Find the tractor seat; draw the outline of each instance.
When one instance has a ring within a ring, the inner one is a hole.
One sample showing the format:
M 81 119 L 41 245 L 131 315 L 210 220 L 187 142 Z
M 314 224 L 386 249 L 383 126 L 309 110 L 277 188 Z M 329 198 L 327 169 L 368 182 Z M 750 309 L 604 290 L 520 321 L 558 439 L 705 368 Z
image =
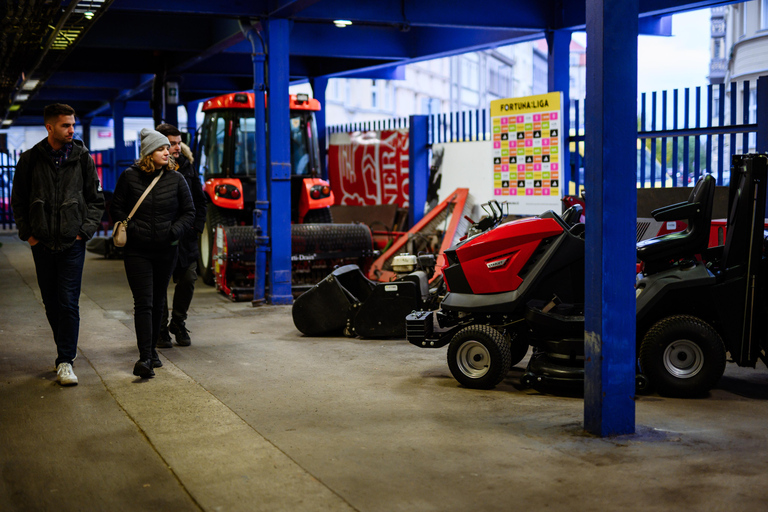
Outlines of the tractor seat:
M 637 243 L 637 257 L 646 264 L 646 269 L 665 267 L 671 262 L 683 258 L 692 257 L 702 252 L 707 248 L 709 241 L 715 186 L 715 180 L 710 174 L 700 178 L 687 201 L 656 209 L 651 213 L 654 219 L 661 222 L 680 220 L 687 220 L 687 228 L 681 232 L 670 233 L 645 240 Z

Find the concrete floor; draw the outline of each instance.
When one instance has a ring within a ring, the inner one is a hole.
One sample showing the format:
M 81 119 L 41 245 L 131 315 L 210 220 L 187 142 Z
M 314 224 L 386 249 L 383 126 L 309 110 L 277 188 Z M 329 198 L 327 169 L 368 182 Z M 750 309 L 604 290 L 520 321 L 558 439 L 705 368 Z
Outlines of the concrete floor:
M 0 262 L 0 511 L 57 510 L 357 511 L 634 510 L 765 510 L 768 443 L 768 371 L 761 365 L 757 371 L 729 366 L 718 388 L 703 400 L 675 400 L 652 395 L 637 398 L 637 434 L 604 440 L 583 432 L 583 400 L 519 389 L 520 368 L 514 369 L 500 386 L 488 392 L 460 388 L 447 369 L 444 350 L 420 350 L 403 341 L 304 337 L 292 326 L 290 306 L 254 308 L 245 303 L 232 303 L 200 283 L 188 322 L 193 346 L 162 350 L 163 366 L 152 380 L 140 381 L 130 373 L 137 357 L 132 316 L 132 300 L 121 262 L 87 255 L 81 301 L 80 353 L 74 367 L 81 383 L 66 389 L 55 383 L 55 349 L 40 300 L 30 249 L 13 236 L 2 236 Z

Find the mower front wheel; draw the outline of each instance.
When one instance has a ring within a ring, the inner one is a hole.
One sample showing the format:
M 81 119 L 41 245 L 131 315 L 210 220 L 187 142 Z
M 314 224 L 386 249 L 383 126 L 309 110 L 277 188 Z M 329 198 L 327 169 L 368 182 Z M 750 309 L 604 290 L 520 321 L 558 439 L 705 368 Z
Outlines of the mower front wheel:
M 640 346 L 639 357 L 641 370 L 651 384 L 661 395 L 684 398 L 704 395 L 714 386 L 723 374 L 726 363 L 726 350 L 720 335 L 708 324 L 697 317 L 686 315 L 676 315 L 665 318 L 654 324 L 644 337 Z
M 467 326 L 455 334 L 449 346 L 447 356 L 449 368 L 454 378 L 463 386 L 474 389 L 491 389 L 501 382 L 507 374 L 511 365 L 511 350 L 509 342 L 503 334 L 490 326 L 482 325 Z

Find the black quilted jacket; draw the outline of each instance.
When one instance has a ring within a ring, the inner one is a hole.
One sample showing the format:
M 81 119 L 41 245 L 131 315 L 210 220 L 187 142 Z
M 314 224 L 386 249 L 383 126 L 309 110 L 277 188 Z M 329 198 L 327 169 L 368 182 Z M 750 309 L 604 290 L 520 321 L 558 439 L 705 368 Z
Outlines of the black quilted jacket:
M 174 242 L 178 241 L 186 231 L 191 229 L 195 216 L 195 210 L 189 188 L 183 176 L 176 172 L 166 170 L 161 178 L 144 200 L 128 224 L 126 251 L 128 252 L 167 248 Z M 120 176 L 115 188 L 110 210 L 112 218 L 115 222 L 126 219 L 140 197 L 160 171 L 146 173 L 134 165 L 125 170 Z

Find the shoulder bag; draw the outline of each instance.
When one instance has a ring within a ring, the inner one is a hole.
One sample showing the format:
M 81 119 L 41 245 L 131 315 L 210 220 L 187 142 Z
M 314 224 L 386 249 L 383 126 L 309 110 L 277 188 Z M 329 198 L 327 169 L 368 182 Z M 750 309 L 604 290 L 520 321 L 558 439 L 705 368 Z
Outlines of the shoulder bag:
M 164 171 L 160 171 L 162 172 L 156 177 L 155 177 L 139 199 L 125 220 L 115 223 L 113 230 L 113 242 L 115 246 L 120 247 L 126 246 L 127 238 L 127 227 L 128 223 L 136 212 L 140 205 L 155 185 L 163 175 Z

